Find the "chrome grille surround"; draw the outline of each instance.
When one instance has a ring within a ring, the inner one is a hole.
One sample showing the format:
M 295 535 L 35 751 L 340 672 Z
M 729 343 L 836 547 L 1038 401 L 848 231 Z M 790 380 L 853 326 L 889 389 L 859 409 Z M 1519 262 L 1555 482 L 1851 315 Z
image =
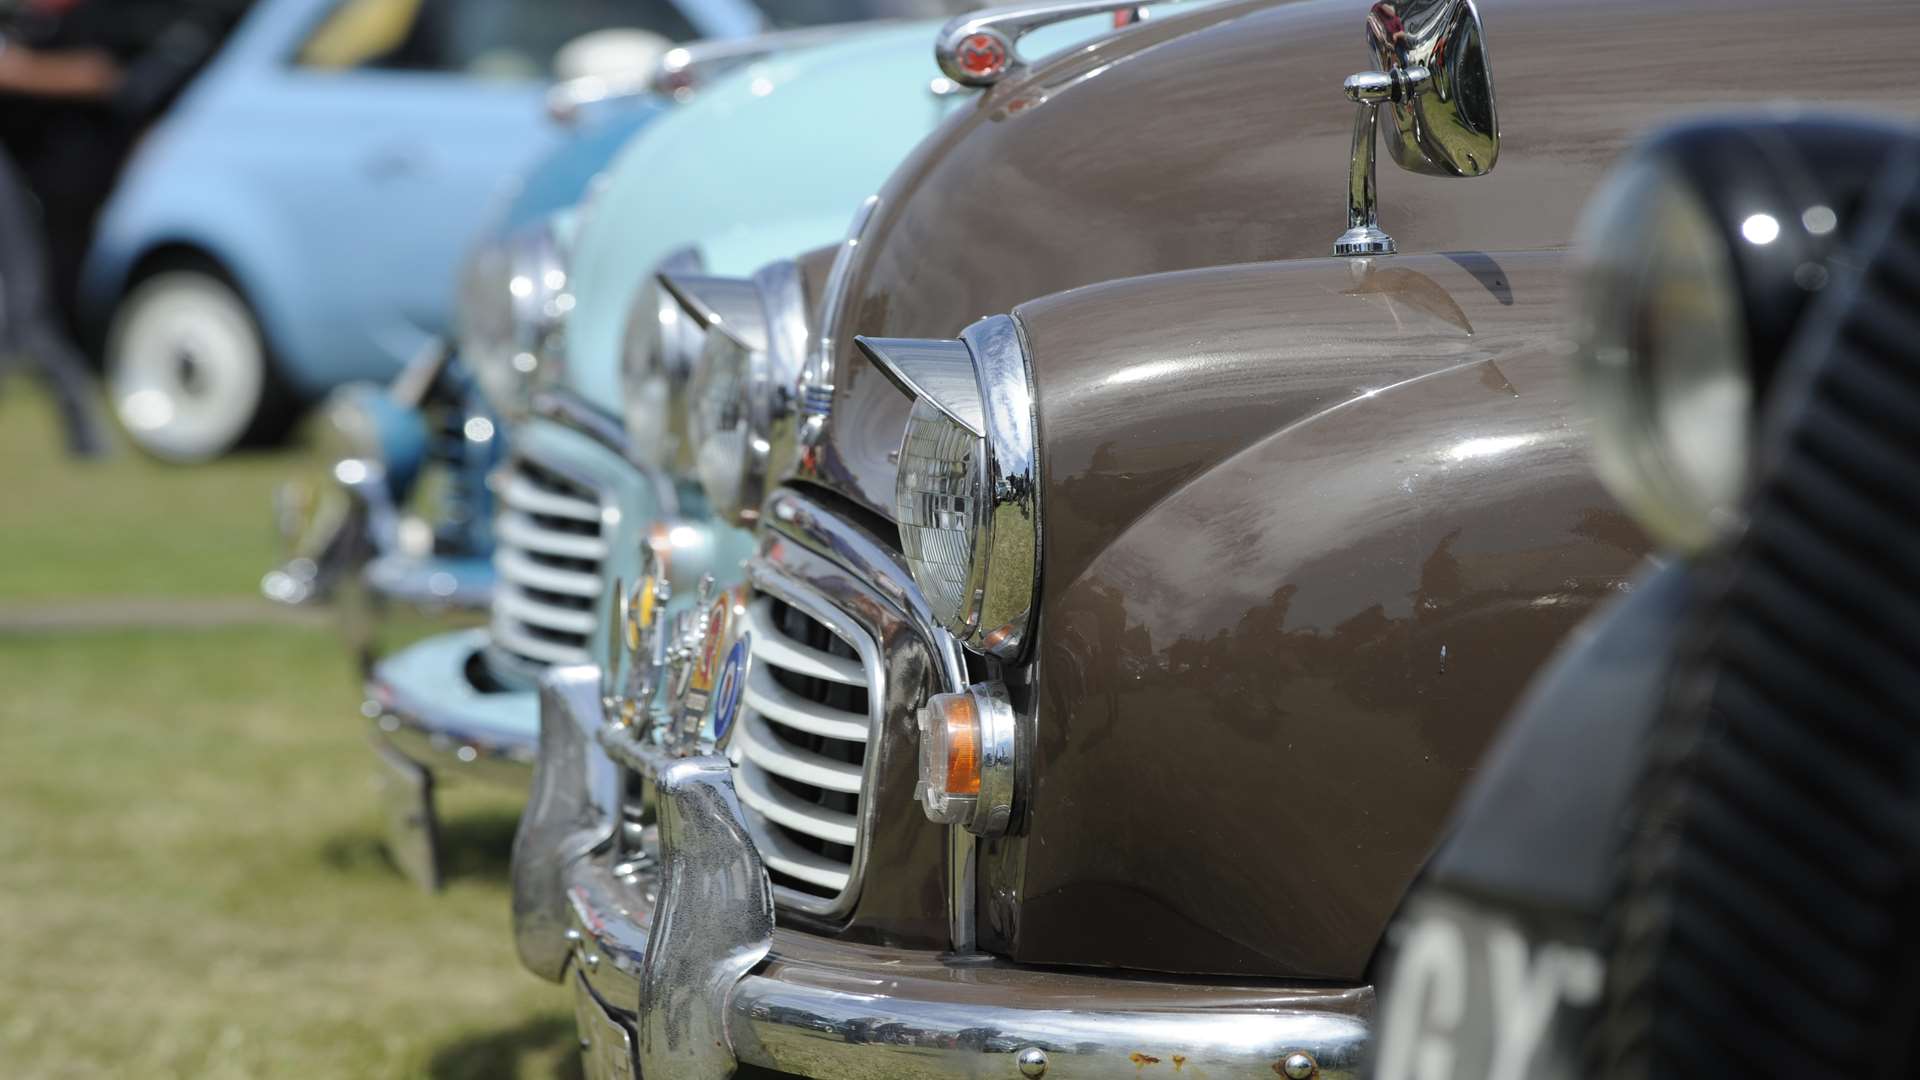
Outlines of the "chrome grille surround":
M 600 627 L 596 613 L 609 546 L 606 506 L 603 495 L 589 484 L 518 449 L 493 483 L 498 506 L 494 563 L 497 575 L 491 624 L 492 648 L 512 672 L 535 674 L 549 666 L 592 663 L 591 644 Z
M 938 629 L 897 553 L 815 501 L 791 490 L 780 490 L 766 501 L 760 549 L 747 568 L 754 595 L 749 610 L 753 657 L 741 711 L 727 748 L 734 782 L 757 848 L 774 878 L 779 906 L 831 918 L 847 914 L 858 897 L 881 793 L 877 779 L 888 752 L 912 754 L 912 712 L 929 693 L 965 687 L 965 661 L 951 637 Z M 906 662 L 909 654 L 931 658 L 931 668 Z M 892 748 L 881 742 L 889 730 L 899 733 Z M 914 806 L 898 792 L 897 805 L 911 812 Z

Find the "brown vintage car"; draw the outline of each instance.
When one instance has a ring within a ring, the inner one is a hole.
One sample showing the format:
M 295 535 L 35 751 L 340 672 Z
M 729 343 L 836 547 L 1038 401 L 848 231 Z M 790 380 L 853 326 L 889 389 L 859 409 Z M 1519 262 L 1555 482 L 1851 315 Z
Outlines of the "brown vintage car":
M 795 290 L 680 276 L 663 283 L 708 329 L 684 402 L 690 453 L 717 511 L 758 529 L 748 586 L 672 643 L 634 628 L 629 652 L 665 658 L 666 720 L 609 727 L 597 672 L 556 672 L 544 690 L 541 762 L 515 851 L 516 935 L 529 967 L 572 983 L 593 1070 L 674 1076 L 969 1077 L 1350 1076 L 1369 1039 L 1372 963 L 1389 919 L 1496 726 L 1558 639 L 1633 573 L 1648 543 L 1594 478 L 1564 356 L 1565 245 L 1600 170 L 1639 129 L 1707 103 L 1783 99 L 1911 111 L 1920 98 L 1900 73 L 1920 10 L 1897 2 L 1719 4 L 1713 1 L 1234 0 L 1157 17 L 1040 66 L 1019 62 L 1020 32 L 1116 4 L 1027 5 L 955 20 L 936 47 L 948 77 L 988 88 L 913 154 L 861 213 L 833 265 Z M 795 386 L 764 378 L 783 359 L 801 372 Z M 1375 146 L 1403 168 L 1468 184 L 1373 167 Z

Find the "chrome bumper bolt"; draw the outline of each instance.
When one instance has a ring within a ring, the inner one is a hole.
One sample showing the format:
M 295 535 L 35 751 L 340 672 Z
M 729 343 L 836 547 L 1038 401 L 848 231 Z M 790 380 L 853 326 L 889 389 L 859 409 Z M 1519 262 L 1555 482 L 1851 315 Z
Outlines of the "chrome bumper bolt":
M 1039 1047 L 1029 1047 L 1018 1053 L 1017 1062 L 1020 1074 L 1028 1080 L 1038 1080 L 1046 1074 L 1049 1062 L 1047 1054 Z
M 1289 1080 L 1310 1080 L 1317 1071 L 1317 1066 L 1313 1058 L 1306 1053 L 1296 1052 L 1286 1057 L 1282 1064 L 1282 1071 Z

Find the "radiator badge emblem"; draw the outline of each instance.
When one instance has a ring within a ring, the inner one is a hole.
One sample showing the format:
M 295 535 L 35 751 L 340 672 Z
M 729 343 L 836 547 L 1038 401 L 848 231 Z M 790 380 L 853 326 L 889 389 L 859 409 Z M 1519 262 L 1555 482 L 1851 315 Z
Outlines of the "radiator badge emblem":
M 738 639 L 733 643 L 719 674 L 713 700 L 713 725 L 716 748 L 726 749 L 738 714 L 743 690 L 751 660 L 751 631 L 742 631 Z

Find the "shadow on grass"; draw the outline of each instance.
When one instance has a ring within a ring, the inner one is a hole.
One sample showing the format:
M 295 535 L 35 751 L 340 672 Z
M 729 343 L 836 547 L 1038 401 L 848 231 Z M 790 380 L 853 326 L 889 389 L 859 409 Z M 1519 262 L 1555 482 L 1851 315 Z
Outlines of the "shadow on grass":
M 508 811 L 470 811 L 440 822 L 440 853 L 443 882 L 467 879 L 504 881 L 509 877 L 511 849 L 519 815 Z M 328 839 L 322 846 L 321 859 L 328 867 L 343 873 L 361 873 L 371 869 L 401 875 L 389 852 L 383 832 L 371 829 L 357 829 Z
M 493 1033 L 468 1036 L 435 1052 L 428 1063 L 428 1075 L 436 1080 L 514 1080 L 524 1075 L 522 1064 L 527 1058 L 550 1058 L 554 1061 L 551 1076 L 556 1080 L 581 1080 L 583 1072 L 575 1020 L 569 1013 L 533 1018 L 512 1028 Z

